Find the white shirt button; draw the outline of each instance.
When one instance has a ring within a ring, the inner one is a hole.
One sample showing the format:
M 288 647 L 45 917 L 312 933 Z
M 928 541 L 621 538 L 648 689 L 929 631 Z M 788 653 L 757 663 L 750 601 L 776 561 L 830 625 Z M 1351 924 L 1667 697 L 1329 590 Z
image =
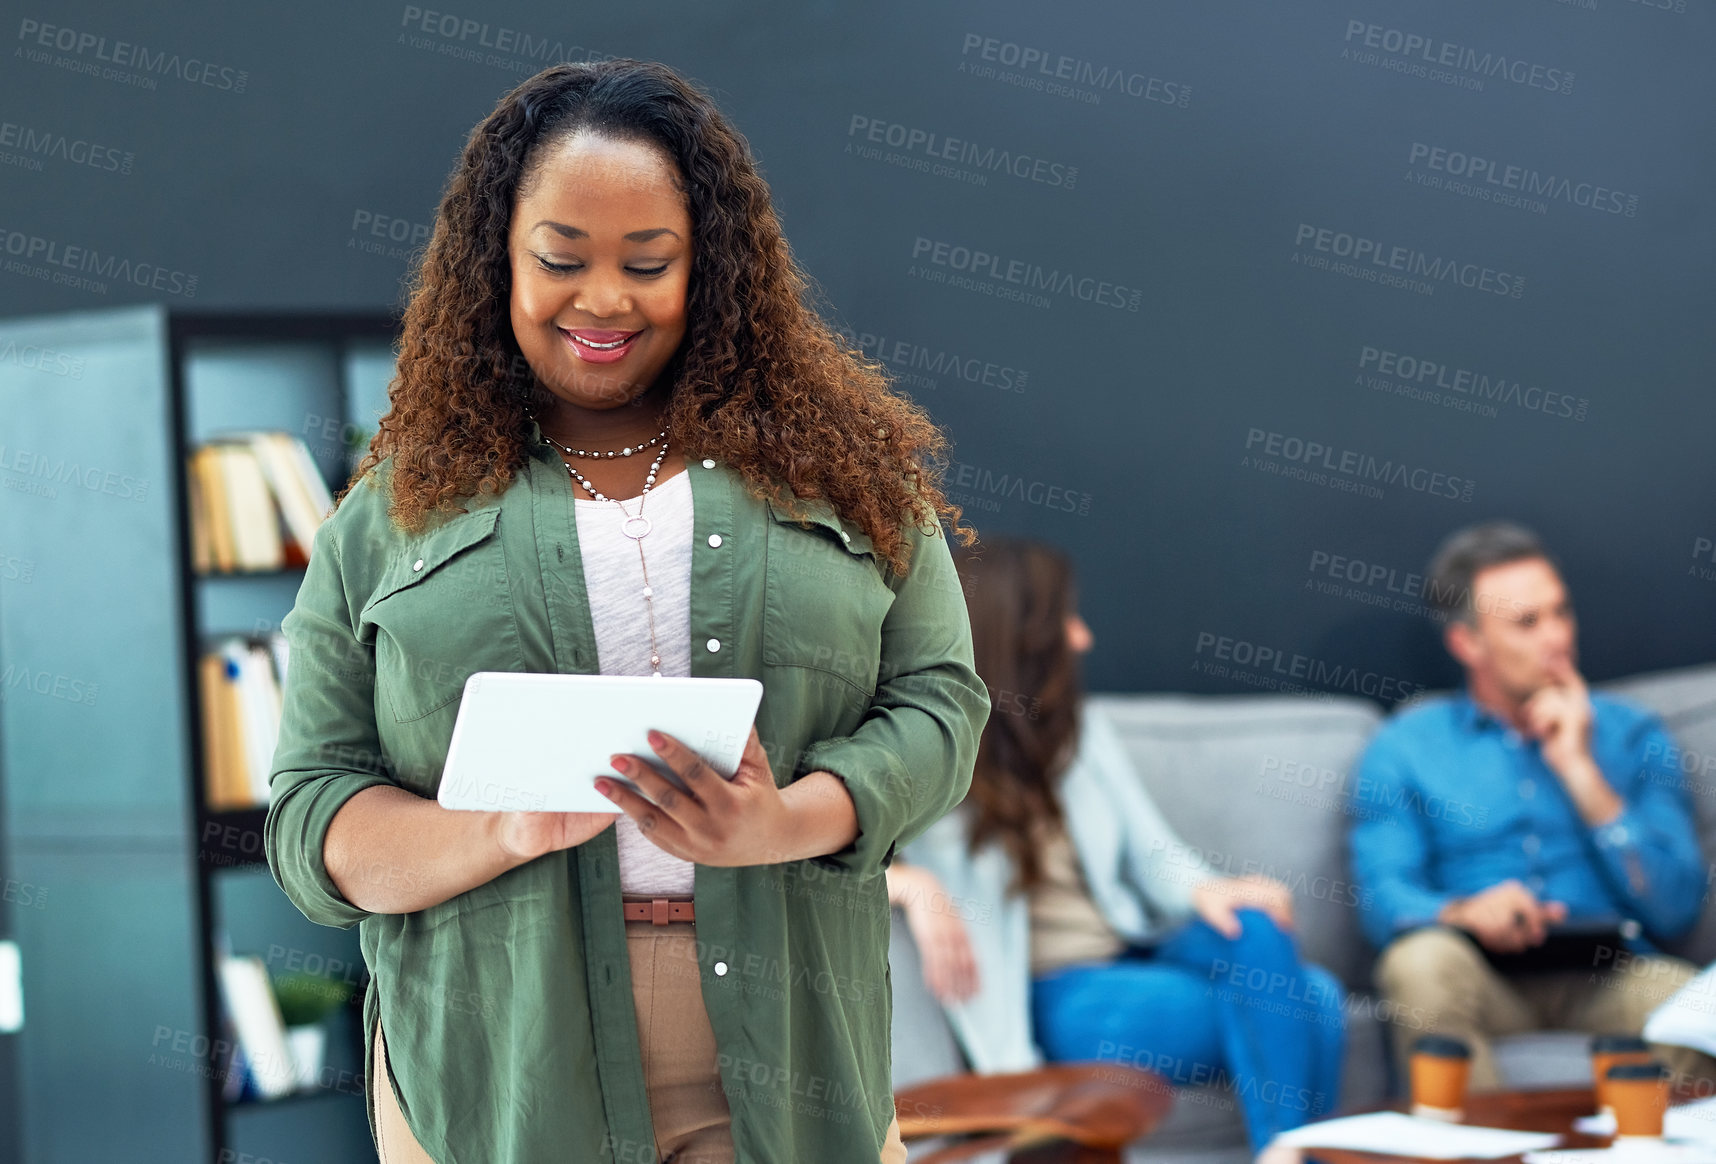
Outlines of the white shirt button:
M 718 961 L 713 965 L 714 973 L 718 976 L 725 976 L 728 970 L 728 965 L 723 961 Z
M 715 467 L 715 462 L 713 459 L 705 458 L 702 462 L 702 466 L 706 469 L 711 469 Z
M 721 646 L 720 641 L 716 638 L 709 638 L 706 644 L 707 650 L 713 653 L 718 652 Z
M 1530 799 L 1534 797 L 1535 793 L 1535 782 L 1529 778 L 1521 779 L 1518 789 L 1518 793 L 1522 799 Z
M 1528 886 L 1534 894 L 1540 894 L 1543 890 L 1545 886 L 1544 880 L 1541 876 L 1533 875 L 1528 878 L 1527 883 Z
M 712 547 L 717 547 L 721 546 L 723 539 L 719 534 L 711 534 L 708 538 L 708 545 Z
M 412 566 L 413 571 L 420 571 L 424 565 L 424 559 L 418 559 Z
M 1535 855 L 1541 849 L 1541 840 L 1536 834 L 1529 834 L 1522 839 L 1522 849 L 1528 855 Z

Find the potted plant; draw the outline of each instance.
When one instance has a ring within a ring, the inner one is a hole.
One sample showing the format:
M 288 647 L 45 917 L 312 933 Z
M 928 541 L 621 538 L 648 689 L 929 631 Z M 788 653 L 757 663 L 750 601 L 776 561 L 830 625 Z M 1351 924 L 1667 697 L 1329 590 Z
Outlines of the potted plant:
M 355 992 L 354 984 L 327 976 L 293 971 L 274 980 L 274 987 L 284 1024 L 297 1087 L 304 1089 L 316 1087 L 325 1059 L 327 1030 L 324 1022 L 330 1014 L 349 1002 Z

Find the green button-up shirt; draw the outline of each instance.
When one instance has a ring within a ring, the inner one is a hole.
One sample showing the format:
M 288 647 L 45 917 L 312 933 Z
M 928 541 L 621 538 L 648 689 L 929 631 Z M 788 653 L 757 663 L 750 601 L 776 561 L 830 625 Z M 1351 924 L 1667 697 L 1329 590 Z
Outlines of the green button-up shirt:
M 408 915 L 369 913 L 346 900 L 331 880 L 321 855 L 329 823 L 347 799 L 368 786 L 390 784 L 435 797 L 465 679 L 475 670 L 596 673 L 598 666 L 569 478 L 557 454 L 534 433 L 526 463 L 504 494 L 465 500 L 466 511 L 411 535 L 389 522 L 385 487 L 356 486 L 318 532 L 297 603 L 282 624 L 291 651 L 265 836 L 267 861 L 282 889 L 311 921 L 359 930 L 371 981 L 365 1000 L 366 1078 L 373 1081 L 375 1023 L 385 1026 L 393 1087 L 415 1137 L 440 1164 L 542 1164 L 549 1161 L 656 1161 L 635 1021 L 613 828 L 575 848 L 542 856 L 446 902 Z M 759 678 L 766 689 L 755 721 L 779 785 L 818 769 L 840 775 L 854 800 L 860 831 L 854 845 L 823 858 L 741 868 L 695 867 L 697 958 L 740 1162 L 875 1164 L 891 1117 L 889 915 L 883 871 L 893 854 L 964 797 L 990 700 L 975 670 L 965 601 L 942 530 L 907 529 L 912 555 L 904 578 L 876 559 L 870 539 L 820 500 L 808 526 L 746 491 L 739 473 L 713 461 L 688 459 L 695 520 L 690 591 L 692 675 Z M 366 871 L 366 876 L 412 876 L 404 869 Z

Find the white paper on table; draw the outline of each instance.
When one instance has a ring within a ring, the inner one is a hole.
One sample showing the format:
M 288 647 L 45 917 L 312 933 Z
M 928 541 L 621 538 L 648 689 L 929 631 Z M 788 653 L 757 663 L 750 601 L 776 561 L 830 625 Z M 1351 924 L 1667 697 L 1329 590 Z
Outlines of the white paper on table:
M 1716 1143 L 1716 1097 L 1668 1107 L 1664 1120 L 1664 1135 L 1672 1139 L 1710 1144 Z
M 1450 1123 L 1392 1112 L 1380 1112 L 1312 1123 L 1278 1135 L 1272 1143 L 1295 1147 L 1356 1150 L 1433 1159 L 1494 1159 L 1550 1148 L 1560 1142 L 1559 1134 L 1527 1132 Z
M 1710 1144 L 1666 1140 L 1625 1142 L 1609 1148 L 1552 1150 L 1526 1153 L 1523 1158 L 1525 1164 L 1716 1164 L 1716 1148 Z
M 1671 1140 L 1716 1144 L 1716 1096 L 1669 1107 L 1664 1118 L 1663 1136 Z M 1574 1130 L 1584 1134 L 1603 1136 L 1614 1135 L 1615 1123 L 1613 1116 L 1607 1113 L 1581 1117 L 1573 1123 Z
M 1641 1034 L 1647 1041 L 1694 1048 L 1707 1054 L 1716 1055 L 1716 964 L 1695 976 L 1650 1015 Z

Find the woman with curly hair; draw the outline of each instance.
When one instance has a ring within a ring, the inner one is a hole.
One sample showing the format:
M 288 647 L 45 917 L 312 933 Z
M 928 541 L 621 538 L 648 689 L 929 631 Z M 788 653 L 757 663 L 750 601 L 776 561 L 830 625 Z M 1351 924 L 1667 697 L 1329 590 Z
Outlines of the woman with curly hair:
M 371 978 L 364 1009 L 371 1124 L 383 1163 L 534 1164 L 544 1161 L 903 1161 L 889 1090 L 886 863 L 965 794 L 989 700 L 973 668 L 969 623 L 941 516 L 972 543 L 937 483 L 946 439 L 815 314 L 746 143 L 705 96 L 661 65 L 622 60 L 552 67 L 516 87 L 471 134 L 445 192 L 406 313 L 389 413 L 314 544 L 304 583 L 283 628 L 292 653 L 265 833 L 268 862 L 282 888 L 312 921 L 359 929 Z M 657 735 L 653 760 L 679 776 L 677 789 L 635 755 L 613 760 L 640 790 L 598 780 L 617 813 L 447 812 L 435 799 L 464 680 L 477 670 L 760 678 L 766 689 L 736 778 L 724 782 L 684 742 Z

